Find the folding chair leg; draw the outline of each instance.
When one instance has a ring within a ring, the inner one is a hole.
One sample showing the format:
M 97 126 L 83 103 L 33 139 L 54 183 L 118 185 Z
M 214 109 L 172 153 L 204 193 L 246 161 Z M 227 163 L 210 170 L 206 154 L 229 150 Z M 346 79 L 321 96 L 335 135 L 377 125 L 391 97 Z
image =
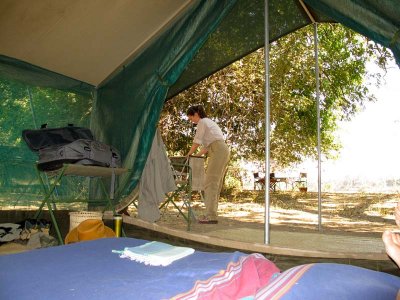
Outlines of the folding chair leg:
M 62 180 L 60 179 L 64 176 L 65 167 L 64 167 L 53 183 L 51 187 L 46 188 L 46 186 L 39 171 L 37 169 L 37 174 L 40 182 L 43 188 L 44 194 L 44 198 L 42 202 L 34 216 L 34 220 L 35 218 L 37 220 L 40 216 L 42 212 L 44 205 L 47 205 L 51 219 L 53 223 L 52 225 L 54 226 L 58 239 L 60 245 L 64 244 L 58 225 L 57 221 L 54 215 L 52 206 L 50 201 L 50 197 L 51 197 L 55 189 L 57 184 Z
M 176 190 L 178 191 L 174 191 L 170 196 L 167 196 L 167 200 L 163 203 L 161 205 L 159 208 L 160 210 L 164 208 L 164 212 L 162 214 L 164 213 L 170 202 L 178 211 L 178 216 L 181 215 L 183 216 L 186 221 L 188 221 L 188 219 L 186 215 L 184 213 L 181 207 L 180 209 L 176 203 L 175 203 L 174 199 L 180 191 Z

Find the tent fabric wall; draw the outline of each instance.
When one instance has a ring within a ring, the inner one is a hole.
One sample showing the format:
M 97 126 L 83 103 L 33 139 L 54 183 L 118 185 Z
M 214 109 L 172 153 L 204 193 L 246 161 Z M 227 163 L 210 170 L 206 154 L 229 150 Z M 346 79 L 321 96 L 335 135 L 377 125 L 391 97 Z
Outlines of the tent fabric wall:
M 28 85 L 40 87 L 51 88 L 67 91 L 90 96 L 94 94 L 95 87 L 91 85 L 45 69 L 33 65 L 13 58 L 2 55 L 0 55 L 0 77 L 24 83 Z
M 234 4 L 235 0 L 211 0 L 207 1 L 198 1 L 196 5 L 150 46 L 133 62 L 104 86 L 97 90 L 92 115 L 91 128 L 98 139 L 114 146 L 120 150 L 124 165 L 133 171 L 121 179 L 119 190 L 121 194 L 126 195 L 135 188 L 143 170 L 156 129 L 160 114 L 169 88 L 178 78 L 182 72 L 209 35 L 217 26 Z M 101 197 L 98 190 L 92 190 L 91 198 Z
M 195 0 L 57 0 L 20 0 L 16 1 L 2 0 L 0 4 L 0 54 L 15 58 L 93 85 L 98 86 L 113 74 L 119 70 L 119 66 L 125 64 L 135 56 L 170 23 L 180 16 Z
M 345 1 L 329 0 L 304 0 L 305 3 L 317 11 L 325 14 L 337 21 L 359 33 L 391 49 L 395 57 L 397 63 L 400 67 L 400 2 L 397 0 L 386 0 L 382 1 L 370 0 L 349 0 Z

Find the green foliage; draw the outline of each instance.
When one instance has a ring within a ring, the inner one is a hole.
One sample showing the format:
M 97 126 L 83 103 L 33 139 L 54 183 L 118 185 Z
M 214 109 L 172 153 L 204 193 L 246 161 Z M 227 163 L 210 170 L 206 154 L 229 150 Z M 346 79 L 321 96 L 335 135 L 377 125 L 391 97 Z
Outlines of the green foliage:
M 0 80 L 0 129 L 0 144 L 3 146 L 16 146 L 21 144 L 21 133 L 23 129 L 33 129 L 38 127 L 42 124 L 47 123 L 49 127 L 57 127 L 66 126 L 69 122 L 77 125 L 88 126 L 92 103 L 92 99 L 76 94 L 58 90 L 38 87 L 30 87 L 14 81 Z
M 249 160 L 263 160 L 265 145 L 265 108 L 264 104 L 265 76 L 265 61 L 262 48 L 223 69 L 166 102 L 160 121 L 160 126 L 165 143 L 172 154 L 184 154 L 189 150 L 194 134 L 194 129 L 185 116 L 188 106 L 195 104 L 202 104 L 211 117 L 220 125 L 232 150 L 233 161 L 239 157 Z M 271 132 L 270 149 L 271 157 L 279 166 L 283 167 L 298 163 L 308 157 L 315 158 L 317 153 L 317 114 L 313 26 L 308 26 L 272 43 L 270 49 L 270 108 Z M 327 157 L 334 158 L 340 148 L 340 143 L 334 135 L 339 120 L 349 120 L 358 112 L 363 109 L 365 103 L 376 100 L 369 90 L 365 78 L 375 79 L 375 83 L 379 86 L 381 73 L 367 74 L 366 64 L 371 60 L 384 69 L 388 60 L 391 56 L 387 50 L 339 24 L 320 24 L 318 28 L 319 42 L 321 139 L 322 152 Z
M 227 195 L 237 192 L 242 190 L 241 172 L 241 168 L 237 162 L 231 162 L 230 166 L 227 168 L 226 173 L 224 179 L 224 184 L 222 192 L 222 194 Z

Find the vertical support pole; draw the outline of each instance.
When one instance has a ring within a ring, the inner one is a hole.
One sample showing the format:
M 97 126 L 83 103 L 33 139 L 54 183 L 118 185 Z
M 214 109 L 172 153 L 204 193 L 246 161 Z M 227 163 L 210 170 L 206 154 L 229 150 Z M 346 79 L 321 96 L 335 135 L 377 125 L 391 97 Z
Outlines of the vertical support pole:
M 192 216 L 193 214 L 191 206 L 192 198 L 192 169 L 189 162 L 189 157 L 187 162 L 188 166 L 188 172 L 189 176 L 188 180 L 188 224 L 187 231 L 190 231 L 191 229 L 191 220 L 193 216 Z M 194 218 L 193 218 L 194 220 L 196 219 Z
M 322 231 L 322 209 L 321 188 L 321 136 L 320 129 L 321 125 L 320 114 L 320 89 L 319 74 L 318 51 L 318 42 L 317 23 L 314 23 L 314 43 L 315 65 L 316 91 L 316 97 L 317 119 L 317 141 L 318 163 L 318 231 Z
M 114 205 L 114 200 L 115 186 L 115 182 L 116 178 L 115 173 L 115 167 L 110 168 L 112 169 L 111 180 L 110 189 L 110 193 L 109 198 L 111 201 L 113 207 Z
M 32 115 L 34 126 L 35 129 L 37 129 L 36 116 L 34 111 L 33 100 L 30 88 L 28 86 L 27 90 L 29 98 L 30 107 Z
M 265 218 L 264 243 L 269 245 L 270 241 L 270 197 L 269 193 L 270 179 L 270 118 L 270 100 L 269 65 L 269 1 L 265 0 L 264 5 L 265 5 L 264 9 L 265 19 L 264 25 L 265 35 L 265 44 L 264 48 L 265 56 L 265 190 Z

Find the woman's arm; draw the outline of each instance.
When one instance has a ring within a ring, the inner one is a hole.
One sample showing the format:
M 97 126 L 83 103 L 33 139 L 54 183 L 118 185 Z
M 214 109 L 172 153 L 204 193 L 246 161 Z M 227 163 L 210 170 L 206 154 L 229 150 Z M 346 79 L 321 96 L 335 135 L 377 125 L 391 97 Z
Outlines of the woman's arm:
M 191 148 L 187 154 L 186 156 L 190 156 L 191 155 L 197 150 L 200 145 L 201 144 L 193 143 L 192 147 Z
M 203 147 L 199 152 L 197 155 L 198 156 L 202 156 L 202 155 L 207 153 L 208 152 L 207 148 L 205 148 Z

